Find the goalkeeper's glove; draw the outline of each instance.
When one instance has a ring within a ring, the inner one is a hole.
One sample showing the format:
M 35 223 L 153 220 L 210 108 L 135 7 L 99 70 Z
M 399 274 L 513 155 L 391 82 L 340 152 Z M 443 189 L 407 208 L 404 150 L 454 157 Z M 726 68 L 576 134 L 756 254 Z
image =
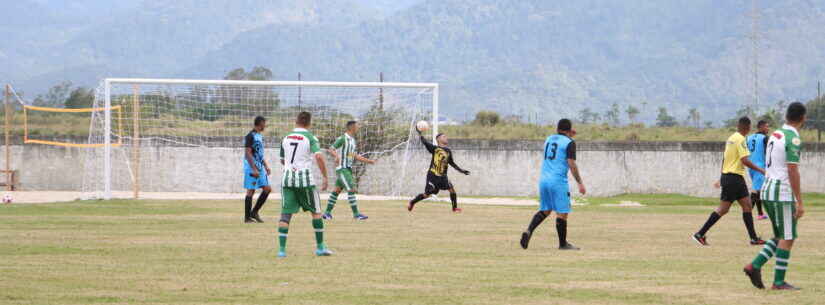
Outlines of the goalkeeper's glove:
M 470 171 L 466 170 L 462 170 L 461 173 L 465 175 L 470 175 Z

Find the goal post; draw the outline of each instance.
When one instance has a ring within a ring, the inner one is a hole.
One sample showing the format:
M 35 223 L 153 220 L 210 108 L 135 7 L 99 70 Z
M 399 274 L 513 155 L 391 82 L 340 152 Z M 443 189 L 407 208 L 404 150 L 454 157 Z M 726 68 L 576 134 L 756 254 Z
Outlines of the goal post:
M 266 117 L 268 128 L 264 131 L 266 159 L 273 171 L 269 182 L 277 190 L 281 175 L 278 154 L 281 137 L 292 128 L 295 117 L 299 111 L 309 111 L 313 116 L 312 130 L 319 138 L 323 149 L 328 148 L 335 139 L 344 133 L 346 121 L 359 121 L 362 127 L 356 136 L 359 153 L 378 160 L 378 165 L 365 166 L 356 162 L 355 170 L 359 177 L 359 192 L 384 195 L 407 195 L 404 180 L 422 174 L 410 166 L 410 160 L 423 158 L 414 125 L 418 120 L 431 120 L 433 140 L 438 131 L 439 116 L 438 83 L 214 80 L 120 78 L 103 79 L 96 91 L 94 105 L 105 111 L 93 112 L 89 132 L 89 143 L 103 143 L 102 147 L 88 148 L 84 164 L 83 191 L 93 198 L 111 199 L 127 192 L 136 197 L 142 192 L 206 192 L 231 193 L 242 192 L 243 138 L 252 128 L 252 119 L 258 115 Z M 335 161 L 330 156 L 327 160 L 331 186 L 335 181 Z M 123 117 L 118 120 L 120 133 L 113 132 L 113 112 L 116 108 Z

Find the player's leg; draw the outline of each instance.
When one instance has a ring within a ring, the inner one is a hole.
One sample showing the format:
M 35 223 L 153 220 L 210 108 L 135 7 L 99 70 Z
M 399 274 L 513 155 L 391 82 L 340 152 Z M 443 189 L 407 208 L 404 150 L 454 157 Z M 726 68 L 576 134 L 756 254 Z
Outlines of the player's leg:
M 244 187 L 246 191 L 244 202 L 244 223 L 252 223 L 256 222 L 251 218 L 252 202 L 255 191 L 257 188 L 257 179 L 251 176 L 251 171 L 245 168 L 244 171 Z
M 743 196 L 737 200 L 742 209 L 742 218 L 750 239 L 750 245 L 761 245 L 765 244 L 765 241 L 758 237 L 755 230 L 752 212 L 752 204 L 749 197 L 746 189 L 744 189 L 744 193 L 739 194 Z
M 331 214 L 337 201 L 338 197 L 338 196 L 342 190 L 342 187 L 340 186 L 338 181 L 336 181 L 336 186 L 334 190 L 330 193 L 330 196 L 328 200 L 327 205 L 325 212 L 322 216 L 323 219 L 328 220 L 333 218 L 332 214 Z
M 450 194 L 450 196 L 452 207 L 452 211 L 456 213 L 461 213 L 462 211 L 459 207 L 458 209 L 457 200 L 457 194 L 455 189 L 449 181 L 446 183 L 450 186 L 448 190 Z
M 550 214 L 552 210 L 551 194 L 549 186 L 545 183 L 539 183 L 539 200 L 540 204 L 539 209 L 533 216 L 527 228 L 527 230 L 522 233 L 520 244 L 523 249 L 527 249 L 529 245 L 529 242 L 534 231 Z
M 279 236 L 279 250 L 278 257 L 286 257 L 286 247 L 290 221 L 293 214 L 298 212 L 300 207 L 298 195 L 295 188 L 284 187 L 282 190 L 282 198 L 281 217 L 278 228 Z
M 279 222 L 278 229 L 279 239 L 278 237 L 279 242 L 279 246 L 278 257 L 286 257 L 286 247 L 289 229 L 289 224 L 291 220 L 293 214 L 289 213 L 282 213 Z
M 559 242 L 559 250 L 578 250 L 580 249 L 567 241 L 567 234 L 568 216 L 571 211 L 570 195 L 569 190 L 569 185 L 565 183 L 553 186 L 552 194 L 553 198 L 553 208 L 556 212 L 556 226 Z
M 425 189 L 424 193 L 419 194 L 411 200 L 408 204 L 408 211 L 412 211 L 415 205 L 416 204 L 421 201 L 428 198 L 432 195 L 438 193 L 439 191 L 433 180 L 434 175 L 428 172 Z
M 722 200 L 719 205 L 710 215 L 700 230 L 693 235 L 693 239 L 702 245 L 708 245 L 706 238 L 706 234 L 715 223 L 723 216 L 729 211 L 732 202 L 728 201 Z
M 772 289 L 781 290 L 796 290 L 797 288 L 785 282 L 785 276 L 788 268 L 791 250 L 797 235 L 796 224 L 797 226 L 797 220 L 794 215 L 796 214 L 795 203 L 791 201 L 789 202 L 776 202 L 775 207 L 777 226 L 780 240 L 776 250 L 776 261 L 774 279 Z
M 266 184 L 262 187 L 262 191 L 258 198 L 254 208 L 251 213 L 251 218 L 260 223 L 264 222 L 260 217 L 259 212 L 262 208 L 266 202 L 268 197 L 271 192 L 271 187 L 268 183 L 268 178 Z
M 764 204 L 765 210 L 770 217 L 772 227 L 774 234 L 774 238 L 766 242 L 762 249 L 759 251 L 750 264 L 746 265 L 743 270 L 749 278 L 751 282 L 756 288 L 763 289 L 764 286 L 761 275 L 761 268 L 766 263 L 775 255 L 777 248 L 779 242 L 777 238 L 781 236 L 774 220 L 775 211 L 773 202 L 766 201 Z
M 253 189 L 247 189 L 244 201 L 244 222 L 247 223 L 255 223 L 256 221 L 251 218 L 252 202 L 255 191 L 254 187 Z
M 324 242 L 324 225 L 321 212 L 320 198 L 317 191 L 314 186 L 302 188 L 303 196 L 301 203 L 302 207 L 305 211 L 309 211 L 312 215 L 312 226 L 315 232 L 316 246 L 315 254 L 318 256 L 328 256 L 332 255 L 332 251 L 327 248 Z
M 342 181 L 345 186 L 345 190 L 347 191 L 348 199 L 354 219 L 359 220 L 364 220 L 368 219 L 368 216 L 361 214 L 359 210 L 356 196 L 357 192 L 357 186 L 351 169 L 347 169 L 342 171 Z

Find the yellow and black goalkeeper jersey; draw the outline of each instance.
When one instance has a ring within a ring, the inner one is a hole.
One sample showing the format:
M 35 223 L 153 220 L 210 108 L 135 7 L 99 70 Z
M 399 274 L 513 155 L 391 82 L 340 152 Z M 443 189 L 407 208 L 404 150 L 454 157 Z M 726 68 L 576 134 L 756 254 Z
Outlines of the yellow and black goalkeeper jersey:
M 443 147 L 435 145 L 422 136 L 421 140 L 425 147 L 432 155 L 432 157 L 429 172 L 437 176 L 447 176 L 448 168 L 448 164 L 460 172 L 465 171 L 455 164 L 451 150 L 447 147 Z

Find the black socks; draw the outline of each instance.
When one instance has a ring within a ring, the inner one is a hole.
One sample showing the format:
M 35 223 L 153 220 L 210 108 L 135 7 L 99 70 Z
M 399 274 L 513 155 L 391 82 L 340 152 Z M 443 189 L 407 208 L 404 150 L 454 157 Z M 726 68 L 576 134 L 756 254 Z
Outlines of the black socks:
M 531 235 L 535 229 L 547 218 L 547 215 L 542 212 L 543 211 L 538 211 L 533 217 L 531 221 L 528 226 L 527 231 Z
M 259 196 L 255 206 L 253 210 L 252 211 L 251 215 L 258 215 L 259 210 L 262 208 L 266 201 L 270 193 L 268 192 L 262 192 Z M 251 197 L 248 197 L 250 201 L 251 204 Z
M 755 232 L 753 220 L 752 212 L 742 212 L 742 217 L 749 235 L 751 240 L 755 240 L 758 238 Z
M 452 208 L 455 210 L 457 207 L 457 194 L 455 193 L 450 193 L 450 197 L 452 205 Z
M 715 211 L 711 213 L 711 214 L 706 222 L 703 226 L 698 233 L 699 235 L 704 236 L 709 229 L 722 217 Z
M 252 201 L 253 196 L 246 196 L 245 199 L 245 206 L 244 211 L 245 219 L 249 219 L 251 217 Z
M 559 246 L 562 247 L 566 245 L 567 245 L 566 237 L 567 235 L 567 222 L 565 219 L 557 218 L 556 221 L 556 227 L 559 239 Z
M 415 204 L 426 198 L 424 194 L 418 194 L 413 200 L 412 198 L 411 204 Z

